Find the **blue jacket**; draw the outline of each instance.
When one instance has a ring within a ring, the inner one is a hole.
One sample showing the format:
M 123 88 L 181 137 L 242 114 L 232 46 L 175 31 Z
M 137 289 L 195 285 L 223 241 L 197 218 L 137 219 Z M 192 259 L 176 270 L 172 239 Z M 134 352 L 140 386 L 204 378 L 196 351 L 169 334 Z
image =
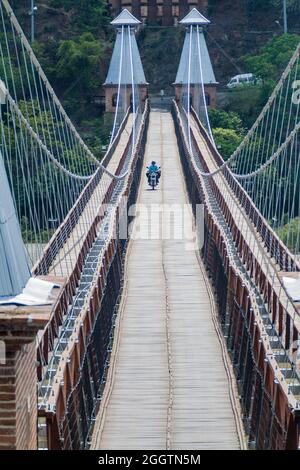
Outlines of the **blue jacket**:
M 148 172 L 158 172 L 159 168 L 157 165 L 151 165 L 146 168 L 150 171 Z

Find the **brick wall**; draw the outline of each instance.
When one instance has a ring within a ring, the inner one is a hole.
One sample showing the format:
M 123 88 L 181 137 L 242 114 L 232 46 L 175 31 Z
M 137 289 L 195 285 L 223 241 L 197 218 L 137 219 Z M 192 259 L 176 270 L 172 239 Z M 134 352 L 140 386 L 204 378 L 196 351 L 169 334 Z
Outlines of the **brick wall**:
M 216 108 L 217 106 L 217 85 L 204 85 L 204 87 L 206 98 L 206 102 L 209 108 Z M 196 93 L 198 97 L 199 90 L 200 91 L 199 87 L 195 88 L 192 84 L 190 89 L 191 101 L 191 105 L 193 105 L 193 102 L 196 98 L 197 100 Z M 183 89 L 181 85 L 176 85 L 175 88 L 175 98 L 178 103 L 181 99 Z M 186 88 L 184 92 L 187 92 Z
M 180 19 L 188 13 L 188 11 L 195 7 L 202 13 L 206 14 L 207 12 L 208 0 L 130 0 L 109 0 L 110 7 L 114 16 L 118 15 L 123 8 L 126 8 L 134 14 L 138 19 L 145 20 L 149 20 L 150 22 L 157 21 L 163 25 L 168 26 L 177 23 L 178 19 Z
M 35 340 L 30 343 L 23 345 L 19 343 L 9 345 L 6 355 L 6 364 L 0 364 L 0 450 L 11 449 L 25 450 L 36 449 L 37 445 L 37 398 L 36 353 Z
M 118 90 L 118 86 L 104 86 L 105 92 L 105 112 L 115 112 L 116 107 L 112 105 L 116 102 L 116 98 Z M 138 89 L 139 91 L 139 104 L 143 110 L 144 103 L 148 95 L 148 85 L 139 85 Z M 126 91 L 126 110 L 130 105 L 132 92 L 131 85 L 128 85 Z M 124 93 L 121 92 L 121 98 L 124 99 Z M 115 99 L 112 98 L 115 97 Z

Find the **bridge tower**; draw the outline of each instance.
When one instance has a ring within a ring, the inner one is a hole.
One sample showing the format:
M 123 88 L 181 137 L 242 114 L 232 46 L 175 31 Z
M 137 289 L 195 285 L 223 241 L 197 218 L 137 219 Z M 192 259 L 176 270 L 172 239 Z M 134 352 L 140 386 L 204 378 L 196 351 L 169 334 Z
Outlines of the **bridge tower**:
M 37 332 L 44 325 L 46 321 L 40 311 L 38 317 L 27 310 L 11 305 L 1 304 L 11 298 L 21 293 L 31 276 L 25 249 L 4 163 L 2 153 L 0 153 L 0 392 L 0 450 L 13 449 L 29 450 L 36 448 L 37 434 L 36 362 L 36 351 L 35 340 Z M 6 104 L 7 90 L 4 83 L 0 80 L 0 106 Z
M 121 96 L 126 102 L 121 105 L 126 109 L 130 106 L 131 102 L 132 86 L 132 80 L 137 85 L 139 94 L 139 102 L 141 106 L 144 103 L 148 95 L 148 84 L 146 80 L 138 48 L 135 36 L 135 29 L 141 22 L 136 18 L 126 9 L 125 9 L 110 23 L 117 28 L 117 35 L 111 60 L 107 76 L 104 84 L 105 92 L 105 108 L 106 112 L 115 112 L 117 105 L 118 90 L 119 86 L 126 88 L 125 96 Z M 123 37 L 122 30 L 129 29 L 129 37 Z M 132 75 L 133 69 L 134 77 Z
M 0 278 L 0 299 L 4 297 L 13 296 L 19 294 L 25 286 L 30 277 L 30 271 L 18 221 L 3 160 L 2 154 L 0 152 L 0 257 L 1 261 Z M 7 92 L 4 83 L 0 80 L 0 106 L 6 104 Z
M 175 96 L 177 101 L 180 101 L 184 88 L 187 84 L 189 75 L 187 70 L 190 70 L 190 98 L 192 103 L 199 88 L 199 85 L 204 84 L 205 97 L 207 106 L 212 108 L 216 108 L 217 92 L 217 87 L 218 83 L 216 80 L 208 50 L 204 34 L 204 27 L 210 24 L 210 21 L 206 18 L 194 7 L 179 23 L 186 27 L 186 34 L 180 61 L 174 85 L 175 87 Z M 203 74 L 202 78 L 199 69 L 199 59 L 201 63 Z M 198 28 L 199 36 L 193 32 Z M 201 51 L 201 58 L 198 57 L 199 51 L 199 46 Z M 198 36 L 200 44 L 198 46 Z

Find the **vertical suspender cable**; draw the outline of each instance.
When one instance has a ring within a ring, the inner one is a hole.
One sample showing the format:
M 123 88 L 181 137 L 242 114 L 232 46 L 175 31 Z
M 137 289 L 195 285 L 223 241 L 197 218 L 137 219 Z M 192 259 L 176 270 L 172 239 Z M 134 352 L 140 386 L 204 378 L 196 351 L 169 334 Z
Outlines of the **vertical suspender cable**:
M 193 29 L 192 25 L 190 25 L 190 29 L 189 48 L 188 69 L 188 77 L 187 100 L 187 104 L 188 124 L 188 135 L 190 152 L 192 152 L 191 134 L 191 130 L 190 109 L 190 100 L 191 70 L 191 57 L 192 37 Z
M 109 147 L 111 147 L 113 141 L 115 136 L 115 131 L 119 106 L 120 97 L 121 83 L 122 76 L 123 58 L 123 53 L 124 33 L 124 27 L 122 24 L 121 31 L 121 52 L 120 50 L 121 55 L 119 67 L 118 87 L 117 98 L 115 114 L 114 119 L 113 127 L 110 140 Z
M 134 79 L 134 72 L 133 61 L 132 50 L 131 37 L 131 33 L 130 26 L 128 26 L 129 42 L 130 63 L 131 69 L 131 76 L 132 96 L 132 111 L 133 115 L 132 130 L 132 156 L 134 152 L 135 142 L 135 127 L 136 123 L 135 116 L 136 112 L 135 105 L 135 100 Z
M 209 134 L 211 139 L 215 147 L 215 144 L 211 128 L 209 119 L 208 112 L 205 95 L 204 84 L 203 75 L 202 62 L 201 49 L 200 40 L 199 27 L 197 24 L 197 38 L 198 50 L 199 64 L 200 70 L 201 88 L 204 106 L 205 113 Z

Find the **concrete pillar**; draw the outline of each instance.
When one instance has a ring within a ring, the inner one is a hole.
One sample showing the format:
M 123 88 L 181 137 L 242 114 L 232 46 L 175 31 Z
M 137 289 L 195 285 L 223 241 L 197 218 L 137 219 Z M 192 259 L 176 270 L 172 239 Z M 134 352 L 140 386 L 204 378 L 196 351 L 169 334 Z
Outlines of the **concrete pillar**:
M 33 320 L 29 314 L 21 314 L 13 313 L 21 310 L 13 307 L 5 311 L 0 306 L 0 341 L 5 355 L 0 362 L 0 450 L 10 449 L 19 450 L 32 450 L 37 448 L 37 379 L 36 346 L 35 342 L 37 331 L 45 325 L 45 319 Z
M 118 85 L 104 85 L 105 93 L 105 111 L 109 113 L 114 113 L 116 109 L 115 105 L 118 91 Z M 139 103 L 143 110 L 143 104 L 148 96 L 148 85 L 143 84 L 138 86 L 139 94 Z M 128 85 L 126 91 L 126 110 L 130 106 L 131 102 L 132 89 L 131 85 Z M 124 93 L 121 93 L 123 99 L 124 98 Z
M 38 411 L 37 394 L 37 354 L 36 337 L 39 330 L 43 330 L 53 313 L 53 309 L 62 289 L 54 289 L 53 304 L 41 307 L 32 307 L 0 306 L 0 450 L 32 450 L 37 449 L 37 415 Z
M 7 351 L 6 365 L 0 365 L 0 450 L 10 449 L 19 450 L 33 450 L 37 448 L 37 418 L 36 377 L 36 355 L 35 342 L 32 340 L 30 344 L 23 346 L 16 351 Z
M 204 85 L 205 95 L 206 93 L 207 104 L 209 108 L 216 108 L 217 104 L 217 85 Z M 175 85 L 175 98 L 178 103 L 181 99 L 182 95 L 182 85 Z M 195 95 L 196 91 L 198 88 L 191 85 L 190 92 L 192 98 L 192 102 L 193 102 Z

